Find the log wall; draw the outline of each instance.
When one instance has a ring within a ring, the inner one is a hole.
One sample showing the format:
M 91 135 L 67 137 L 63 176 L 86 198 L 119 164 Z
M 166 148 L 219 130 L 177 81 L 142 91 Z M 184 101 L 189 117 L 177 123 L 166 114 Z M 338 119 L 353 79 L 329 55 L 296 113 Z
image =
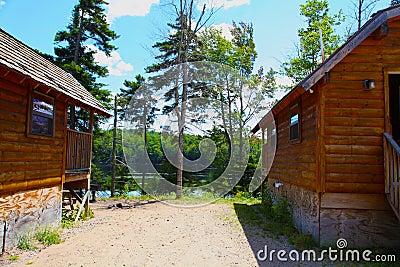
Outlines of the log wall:
M 330 75 L 330 83 L 325 85 L 324 135 L 325 139 L 324 147 L 325 153 L 325 191 L 331 193 L 384 193 L 383 158 L 382 135 L 385 129 L 385 105 L 384 68 L 400 67 L 400 58 L 398 45 L 400 41 L 400 20 L 389 21 L 389 34 L 385 37 L 379 38 L 372 34 L 331 70 Z M 363 83 L 364 79 L 374 79 L 377 87 L 369 91 L 364 89 Z
M 41 188 L 52 187 L 56 185 L 61 188 L 63 161 L 64 139 L 64 119 L 65 101 L 59 98 L 50 91 L 48 94 L 55 98 L 55 132 L 54 137 L 35 136 L 27 134 L 29 112 L 30 90 L 29 88 L 35 86 L 26 79 L 13 72 L 6 73 L 4 69 L 0 69 L 0 193 L 1 195 Z M 45 88 L 39 86 L 35 89 L 46 93 Z
M 278 180 L 290 184 L 302 187 L 308 190 L 315 191 L 316 187 L 316 155 L 317 133 L 317 91 L 312 94 L 307 92 L 297 98 L 293 99 L 292 103 L 276 114 L 274 115 L 277 132 L 277 142 L 275 158 L 268 175 L 268 179 Z M 289 134 L 290 120 L 290 107 L 299 102 L 301 115 L 298 117 L 301 121 L 300 134 L 300 141 L 291 142 Z

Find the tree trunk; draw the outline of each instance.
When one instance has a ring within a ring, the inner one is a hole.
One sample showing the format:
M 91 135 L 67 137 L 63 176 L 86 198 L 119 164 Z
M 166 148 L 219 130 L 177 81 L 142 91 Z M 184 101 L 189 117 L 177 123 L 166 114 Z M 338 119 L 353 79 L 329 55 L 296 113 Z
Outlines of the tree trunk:
M 144 139 L 143 154 L 143 158 L 145 158 L 147 153 L 147 112 L 148 114 L 147 107 L 147 103 L 145 103 L 144 110 L 144 116 L 143 120 L 144 126 Z M 146 170 L 148 166 L 146 164 L 142 173 L 141 188 L 141 195 L 145 195 L 146 194 L 145 189 L 145 184 Z
M 114 109 L 114 114 L 113 137 L 112 156 L 112 169 L 111 192 L 111 197 L 114 197 L 115 195 L 115 186 L 116 166 L 116 143 L 117 123 L 117 96 L 115 96 Z

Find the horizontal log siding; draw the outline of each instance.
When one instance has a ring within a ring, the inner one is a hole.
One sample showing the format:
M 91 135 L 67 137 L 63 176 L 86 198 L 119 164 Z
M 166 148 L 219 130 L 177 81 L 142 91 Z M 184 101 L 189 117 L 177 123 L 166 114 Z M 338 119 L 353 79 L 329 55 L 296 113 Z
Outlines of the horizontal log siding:
M 61 185 L 62 163 L 64 140 L 63 124 L 64 120 L 64 102 L 55 99 L 55 136 L 50 138 L 37 138 L 27 137 L 26 133 L 28 112 L 29 92 L 26 81 L 20 85 L 21 77 L 11 72 L 5 78 L 1 75 L 0 84 L 0 195 L 8 194 L 14 192 Z
M 298 99 L 290 105 L 286 107 L 275 116 L 275 121 L 277 129 L 277 148 L 275 158 L 268 177 L 269 178 L 281 181 L 298 186 L 313 191 L 316 189 L 316 135 L 317 118 L 316 109 L 317 97 L 317 93 L 311 94 L 307 92 L 301 96 L 300 109 L 301 107 L 301 142 L 293 143 L 289 142 L 290 107 L 298 101 Z
M 384 131 L 384 85 L 383 68 L 388 67 L 400 66 L 400 50 L 397 46 L 400 42 L 400 21 L 390 21 L 389 26 L 389 35 L 380 39 L 370 36 L 330 71 L 330 82 L 323 87 L 326 91 L 325 112 L 325 139 L 326 167 L 325 171 L 326 179 L 326 192 L 336 193 L 340 192 L 347 193 L 384 193 L 383 162 L 382 135 Z M 377 87 L 369 91 L 364 90 L 363 83 L 364 79 L 374 79 Z

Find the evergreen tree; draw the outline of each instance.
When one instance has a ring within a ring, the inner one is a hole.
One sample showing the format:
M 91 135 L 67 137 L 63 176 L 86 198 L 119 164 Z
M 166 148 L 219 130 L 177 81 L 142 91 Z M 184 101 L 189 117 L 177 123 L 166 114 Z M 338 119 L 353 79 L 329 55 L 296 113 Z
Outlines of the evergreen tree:
M 70 22 L 66 29 L 56 33 L 55 40 L 56 48 L 55 46 L 56 64 L 73 75 L 84 87 L 102 103 L 106 105 L 111 103 L 110 92 L 103 88 L 104 84 L 97 82 L 97 78 L 102 77 L 106 77 L 108 73 L 107 68 L 96 63 L 94 59 L 95 51 L 91 50 L 87 45 L 92 45 L 109 56 L 117 48 L 110 43 L 118 37 L 116 33 L 109 29 L 109 25 L 107 24 L 104 6 L 108 3 L 103 0 L 79 0 L 79 3 L 74 7 Z
M 140 87 L 144 84 L 145 80 L 145 78 L 139 74 L 135 76 L 135 80 L 133 81 L 125 80 L 123 84 L 125 88 L 120 88 L 120 93 L 116 96 L 118 96 L 118 103 L 119 109 L 118 111 L 120 119 L 123 120 L 125 116 L 126 110 L 132 98 Z
M 207 22 L 211 18 L 213 11 L 211 10 L 209 16 L 205 17 L 206 11 L 206 5 L 204 5 L 202 10 L 198 16 L 196 16 L 195 0 L 180 0 L 178 5 L 173 4 L 176 14 L 175 24 L 167 24 L 171 29 L 168 37 L 164 40 L 155 44 L 153 48 L 158 49 L 161 54 L 155 57 L 159 61 L 145 69 L 149 73 L 165 70 L 177 64 L 183 64 L 182 67 L 178 66 L 178 73 L 175 73 L 175 85 L 170 88 L 164 95 L 165 105 L 162 111 L 166 114 L 174 111 L 178 119 L 178 127 L 180 130 L 178 139 L 179 151 L 184 151 L 183 147 L 184 141 L 184 131 L 186 122 L 187 100 L 200 88 L 195 88 L 187 83 L 188 77 L 187 63 L 201 60 L 202 58 L 198 50 L 198 40 L 197 36 L 199 31 Z M 176 193 L 177 199 L 181 197 L 183 177 L 183 154 L 178 151 L 177 156 L 178 167 L 177 170 L 177 182 Z M 155 84 L 164 78 L 163 77 L 157 77 L 152 79 Z M 180 75 L 184 76 L 180 87 L 179 82 Z
M 331 15 L 329 13 L 329 5 L 327 0 L 307 0 L 305 4 L 300 4 L 300 14 L 304 17 L 308 27 L 298 29 L 298 34 L 300 42 L 297 48 L 296 46 L 297 55 L 288 59 L 290 60 L 282 64 L 283 74 L 289 77 L 295 82 L 299 82 L 314 70 L 316 69 L 321 62 L 321 56 L 324 51 L 325 58 L 330 55 L 339 47 L 341 40 L 340 36 L 335 33 L 334 27 L 340 25 L 344 20 L 341 10 L 337 14 Z M 322 38 L 324 47 L 323 51 L 321 50 L 320 31 L 322 32 Z
M 400 0 L 391 0 L 391 4 L 389 5 L 394 6 L 395 6 L 400 4 Z
M 150 124 L 154 123 L 155 117 L 158 110 L 155 106 L 157 101 L 153 98 L 152 94 L 153 92 L 144 83 L 146 79 L 142 76 L 137 74 L 134 81 L 125 80 L 124 85 L 127 89 L 121 88 L 121 93 L 118 95 L 119 99 L 118 104 L 121 108 L 119 113 L 121 118 L 124 118 L 126 122 L 138 125 L 137 129 L 141 129 L 143 132 L 144 141 L 143 152 L 142 150 L 143 155 L 140 155 L 139 158 L 144 159 L 147 155 L 147 138 L 148 128 Z M 150 166 L 142 166 L 142 179 L 141 184 L 142 194 L 145 193 L 145 181 L 146 173 L 150 172 Z M 147 161 L 142 161 L 146 165 Z

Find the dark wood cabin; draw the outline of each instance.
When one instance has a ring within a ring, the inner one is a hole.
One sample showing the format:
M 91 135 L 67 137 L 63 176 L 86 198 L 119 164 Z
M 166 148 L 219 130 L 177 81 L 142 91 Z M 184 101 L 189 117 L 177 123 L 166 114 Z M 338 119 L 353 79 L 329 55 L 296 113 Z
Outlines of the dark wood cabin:
M 0 29 L 0 201 L 1 229 L 3 229 L 4 217 L 8 227 L 6 243 L 8 247 L 14 245 L 20 235 L 28 231 L 34 230 L 37 225 L 59 224 L 61 219 L 62 199 L 62 191 L 83 188 L 89 191 L 90 179 L 92 136 L 93 121 L 94 113 L 108 117 L 110 116 L 106 109 L 84 88 L 72 76 L 41 56 L 36 52 Z M 76 127 L 78 123 L 71 123 L 72 118 L 76 118 L 74 110 L 87 115 L 87 121 L 81 121 L 81 127 Z M 4 232 L 0 230 L 0 240 L 3 240 Z
M 284 195 L 290 203 L 294 221 L 298 229 L 305 233 L 309 233 L 322 245 L 334 246 L 339 238 L 346 238 L 350 246 L 400 246 L 399 168 L 400 107 L 400 7 L 394 7 L 377 12 L 369 21 L 319 67 L 282 98 L 253 130 L 254 134 L 261 129 L 263 136 L 263 168 L 271 167 L 265 181 L 273 195 Z M 269 146 L 274 145 L 276 141 L 275 157 L 268 155 Z M 267 160 L 271 161 L 272 165 L 267 167 Z

